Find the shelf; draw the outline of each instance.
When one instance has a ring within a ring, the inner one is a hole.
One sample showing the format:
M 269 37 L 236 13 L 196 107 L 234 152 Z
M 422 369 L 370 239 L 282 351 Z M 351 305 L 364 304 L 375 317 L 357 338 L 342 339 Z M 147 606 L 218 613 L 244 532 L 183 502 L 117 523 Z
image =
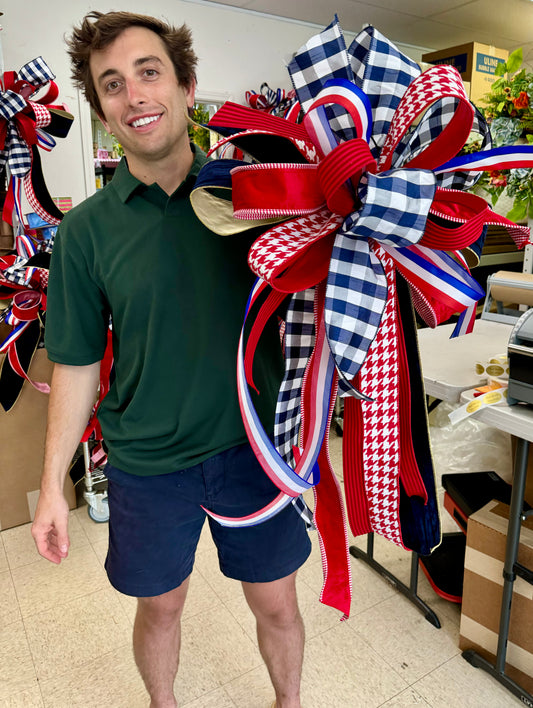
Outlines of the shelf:
M 479 266 L 487 266 L 515 262 L 522 262 L 524 257 L 523 252 L 513 251 L 505 252 L 487 254 L 482 254 L 480 259 Z

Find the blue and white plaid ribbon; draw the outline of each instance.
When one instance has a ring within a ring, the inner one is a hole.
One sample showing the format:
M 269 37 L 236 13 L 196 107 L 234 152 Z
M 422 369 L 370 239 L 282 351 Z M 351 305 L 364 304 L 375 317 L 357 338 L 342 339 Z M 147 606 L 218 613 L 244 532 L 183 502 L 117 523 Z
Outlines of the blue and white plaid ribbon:
M 371 250 L 368 239 L 373 238 L 396 247 L 414 244 L 422 237 L 436 186 L 436 177 L 429 170 L 394 170 L 377 175 L 367 174 L 359 188 L 359 197 L 363 203 L 363 209 L 348 216 L 336 237 L 329 271 L 325 315 L 328 338 L 341 377 L 339 386 L 342 393 L 353 392 L 353 388 L 347 383 L 358 371 L 377 332 L 387 295 L 387 286 L 382 266 Z M 300 49 L 288 66 L 292 82 L 304 111 L 308 113 L 322 91 L 329 86 L 343 84 L 359 86 L 369 116 L 366 134 L 373 155 L 377 157 L 388 133 L 393 116 L 410 82 L 420 74 L 419 67 L 400 53 L 389 41 L 373 28 L 365 28 L 347 51 L 337 17 L 334 22 Z M 330 105 L 324 107 L 322 122 L 323 134 L 334 135 L 330 149 L 341 141 L 364 136 L 354 128 L 353 120 L 337 105 L 334 111 Z

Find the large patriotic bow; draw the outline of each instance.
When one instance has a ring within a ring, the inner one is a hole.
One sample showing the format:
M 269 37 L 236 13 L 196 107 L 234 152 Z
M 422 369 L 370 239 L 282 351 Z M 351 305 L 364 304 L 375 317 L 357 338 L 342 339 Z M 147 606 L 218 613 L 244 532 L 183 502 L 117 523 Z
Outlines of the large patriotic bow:
M 347 50 L 337 20 L 311 40 L 295 56 L 288 68 L 304 115 L 301 125 L 226 103 L 210 122 L 211 126 L 258 161 L 254 166 L 228 161 L 210 163 L 202 170 L 192 200 L 198 214 L 213 230 L 230 234 L 254 224 L 284 220 L 259 237 L 250 250 L 249 263 L 260 278 L 251 296 L 248 310 L 259 309 L 246 351 L 241 337 L 238 370 L 239 395 L 247 434 L 265 471 L 282 491 L 270 506 L 245 519 L 223 519 L 219 522 L 238 526 L 267 518 L 311 486 L 315 486 L 315 515 L 328 572 L 322 598 L 346 612 L 349 598 L 338 586 L 349 579 L 349 569 L 342 568 L 342 508 L 327 460 L 327 431 L 337 372 L 341 394 L 345 397 L 344 474 L 350 522 L 354 534 L 376 531 L 404 547 L 427 553 L 439 542 L 440 532 L 422 389 L 407 282 L 416 308 L 433 327 L 454 312 L 468 311 L 467 332 L 481 291 L 469 274 L 461 251 L 482 238 L 486 223 L 503 223 L 520 246 L 527 240 L 528 231 L 494 214 L 482 199 L 449 187 L 470 185 L 480 164 L 452 162 L 474 126 L 489 146 L 490 137 L 482 119 L 468 100 L 459 75 L 453 67 L 440 66 L 423 73 L 374 28 L 366 28 Z M 286 320 L 287 371 L 277 402 L 275 450 L 260 426 L 247 393 L 254 347 L 263 323 L 288 293 L 292 293 Z M 232 188 L 234 217 L 248 222 L 241 228 L 221 215 L 223 203 L 209 187 Z M 532 150 L 526 148 L 512 158 L 514 166 L 533 165 Z M 269 284 L 274 290 L 263 302 Z
M 37 147 L 49 151 L 57 144 L 52 136 L 65 137 L 69 131 L 73 118 L 66 110 L 64 105 L 52 104 L 58 98 L 58 88 L 53 81 L 54 75 L 42 58 L 39 57 L 24 65 L 18 72 L 5 72 L 3 76 L 3 89 L 0 94 L 0 168 L 7 163 L 12 177 L 9 193 L 4 207 L 3 218 L 7 223 L 12 223 L 12 212 L 15 207 L 20 222 L 24 223 L 20 201 L 22 187 L 31 206 L 40 217 L 51 224 L 58 224 L 63 216 L 52 200 L 46 188 Z M 48 85 L 47 93 L 39 99 L 31 100 L 37 92 Z

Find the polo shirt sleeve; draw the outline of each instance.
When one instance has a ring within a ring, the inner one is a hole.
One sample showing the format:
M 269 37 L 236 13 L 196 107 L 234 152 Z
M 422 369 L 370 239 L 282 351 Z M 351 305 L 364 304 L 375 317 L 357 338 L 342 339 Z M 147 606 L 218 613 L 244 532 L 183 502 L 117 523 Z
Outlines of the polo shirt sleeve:
M 109 318 L 109 309 L 104 294 L 95 279 L 95 269 L 91 262 L 89 238 L 85 248 L 80 247 L 84 240 L 76 237 L 72 227 L 67 227 L 63 221 L 56 235 L 52 253 L 47 296 L 47 308 L 45 332 L 45 345 L 50 359 L 56 363 L 81 366 L 99 362 L 104 356 Z

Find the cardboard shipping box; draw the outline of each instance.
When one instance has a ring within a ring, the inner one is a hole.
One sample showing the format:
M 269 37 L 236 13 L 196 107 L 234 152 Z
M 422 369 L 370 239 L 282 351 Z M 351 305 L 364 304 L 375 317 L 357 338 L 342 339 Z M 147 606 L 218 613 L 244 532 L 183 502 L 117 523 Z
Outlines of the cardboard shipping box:
M 456 46 L 446 49 L 428 53 L 422 55 L 422 61 L 431 64 L 446 64 L 454 66 L 461 75 L 462 79 L 470 84 L 469 98 L 475 104 L 489 92 L 491 85 L 496 80 L 495 70 L 498 63 L 507 61 L 509 51 L 475 42 L 466 44 Z
M 33 519 L 38 497 L 43 459 L 47 417 L 48 395 L 39 392 L 27 382 L 25 382 L 18 400 L 8 413 L 0 405 L 0 531 L 29 522 Z M 41 348 L 36 351 L 30 366 L 29 375 L 32 380 L 50 383 L 52 368 L 45 349 Z M 71 480 L 68 475 L 65 485 L 65 495 L 71 509 L 76 507 L 76 494 Z M 0 356 L 0 367 L 3 360 Z
M 14 241 L 13 230 L 11 226 L 4 221 L 0 219 L 0 252 L 4 252 L 12 250 L 14 246 Z
M 494 661 L 497 649 L 503 582 L 503 565 L 506 544 L 509 506 L 492 500 L 483 508 L 469 517 L 468 524 L 463 593 L 460 629 L 460 646 L 461 650 L 474 649 L 489 660 Z M 508 645 L 505 672 L 527 691 L 533 693 L 533 585 L 518 576 L 513 587 Z M 533 517 L 522 523 L 518 561 L 529 569 L 533 568 Z

